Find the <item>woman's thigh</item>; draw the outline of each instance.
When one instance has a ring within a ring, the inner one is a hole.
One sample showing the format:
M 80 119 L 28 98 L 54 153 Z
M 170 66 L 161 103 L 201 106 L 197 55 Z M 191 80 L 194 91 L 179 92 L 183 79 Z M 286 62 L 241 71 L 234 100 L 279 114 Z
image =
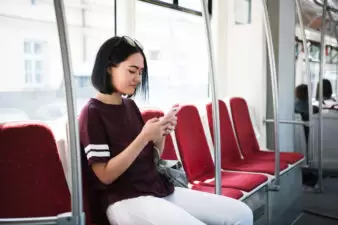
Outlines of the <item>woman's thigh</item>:
M 251 209 L 244 203 L 238 200 L 223 196 L 182 188 L 176 187 L 174 193 L 170 196 L 163 198 L 169 201 L 184 209 L 189 213 L 198 219 L 209 225 L 253 225 L 253 214 Z
M 204 223 L 200 221 L 187 212 L 183 209 L 176 205 L 161 198 L 150 196 L 141 196 L 143 197 L 134 198 L 121 201 L 109 206 L 107 210 L 107 216 L 109 220 L 112 225 L 174 225 L 178 224 L 195 225 L 203 225 Z

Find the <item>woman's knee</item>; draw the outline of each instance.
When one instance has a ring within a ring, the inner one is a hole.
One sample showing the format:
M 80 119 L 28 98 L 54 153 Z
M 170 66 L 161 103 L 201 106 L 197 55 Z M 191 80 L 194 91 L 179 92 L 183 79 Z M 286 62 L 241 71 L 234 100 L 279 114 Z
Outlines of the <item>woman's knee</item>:
M 112 225 L 126 225 L 139 224 L 148 225 L 161 224 L 166 225 L 176 224 L 199 225 L 206 225 L 181 208 L 163 199 L 149 196 L 150 197 L 140 197 L 115 203 L 114 205 L 109 206 L 107 210 L 107 214 L 109 221 Z
M 203 219 L 207 224 L 212 225 L 253 225 L 253 214 L 251 209 L 244 203 L 240 201 L 235 201 L 230 205 L 225 205 L 223 208 L 223 213 L 222 210 L 217 210 L 217 214 L 213 213 L 207 214 L 209 215 L 204 215 Z
M 234 225 L 253 225 L 253 212 L 250 207 L 246 204 L 238 200 L 236 210 L 237 213 L 233 214 Z
M 127 224 L 129 224 L 124 220 L 129 219 L 130 219 L 130 216 L 128 215 L 127 214 L 128 211 L 126 210 L 121 206 L 119 201 L 117 204 L 111 205 L 107 208 L 106 214 L 110 224 L 112 225 Z

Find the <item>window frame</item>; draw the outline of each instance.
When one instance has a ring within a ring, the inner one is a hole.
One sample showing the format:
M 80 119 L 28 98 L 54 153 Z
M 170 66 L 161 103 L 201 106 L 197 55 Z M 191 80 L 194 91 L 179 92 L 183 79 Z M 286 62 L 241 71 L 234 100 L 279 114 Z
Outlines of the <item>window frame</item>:
M 238 11 L 237 11 L 238 9 L 236 4 L 238 0 L 236 0 L 235 4 L 234 5 L 234 10 L 235 14 L 234 12 L 235 19 L 234 17 L 235 21 L 235 25 L 251 25 L 252 23 L 252 0 L 244 0 L 242 1 L 247 1 L 248 3 L 247 20 L 247 21 L 243 23 L 243 22 L 238 21 L 236 16 L 237 16 Z
M 24 82 L 24 86 L 27 87 L 40 87 L 43 85 L 44 81 L 44 76 L 45 72 L 44 65 L 44 57 L 43 50 L 45 42 L 40 40 L 30 39 L 25 39 L 23 42 L 23 53 L 24 73 L 24 78 L 23 76 Z M 30 71 L 31 81 L 27 81 L 27 73 L 28 75 L 26 68 L 26 62 L 30 62 L 31 66 Z M 41 49 L 41 53 L 35 53 L 35 49 L 34 49 L 36 44 L 40 45 Z M 39 71 L 36 69 L 36 65 L 37 61 L 41 63 L 41 67 Z M 25 49 L 25 44 L 29 44 L 30 48 L 30 52 L 26 52 Z M 41 76 L 39 80 L 37 79 L 38 75 Z
M 139 1 L 147 3 L 156 5 L 158 6 L 167 8 L 190 14 L 198 16 L 202 16 L 202 13 L 203 12 L 192 9 L 180 6 L 179 1 L 180 0 L 175 0 L 171 1 L 174 3 L 168 3 L 158 0 L 137 0 Z M 211 10 L 212 0 L 209 0 L 208 3 L 209 9 L 209 13 L 211 13 Z
M 338 49 L 337 47 L 331 46 L 330 57 L 331 61 L 329 61 L 333 64 L 338 64 Z

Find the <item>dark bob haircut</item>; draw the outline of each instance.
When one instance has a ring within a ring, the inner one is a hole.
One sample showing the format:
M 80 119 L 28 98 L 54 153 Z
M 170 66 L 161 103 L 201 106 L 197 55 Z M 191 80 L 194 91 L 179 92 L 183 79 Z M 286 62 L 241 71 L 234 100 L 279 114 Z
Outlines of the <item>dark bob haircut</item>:
M 144 97 L 148 97 L 149 86 L 148 83 L 148 68 L 146 58 L 141 45 L 136 41 L 126 36 L 120 37 L 116 36 L 111 38 L 104 42 L 97 53 L 91 77 L 92 83 L 95 89 L 104 94 L 111 94 L 116 92 L 116 88 L 112 84 L 112 79 L 107 69 L 111 67 L 117 67 L 120 63 L 124 61 L 130 56 L 136 53 L 142 54 L 144 61 L 144 70 L 143 68 L 141 83 L 138 85 L 134 94 L 127 97 L 131 97 L 141 91 Z
M 323 79 L 323 98 L 324 100 L 332 98 L 332 92 L 333 94 L 331 82 L 327 79 Z M 319 81 L 317 84 L 316 96 L 316 100 L 319 100 Z
M 295 94 L 296 98 L 302 101 L 307 101 L 308 99 L 308 86 L 305 84 L 301 84 L 297 86 L 295 90 Z

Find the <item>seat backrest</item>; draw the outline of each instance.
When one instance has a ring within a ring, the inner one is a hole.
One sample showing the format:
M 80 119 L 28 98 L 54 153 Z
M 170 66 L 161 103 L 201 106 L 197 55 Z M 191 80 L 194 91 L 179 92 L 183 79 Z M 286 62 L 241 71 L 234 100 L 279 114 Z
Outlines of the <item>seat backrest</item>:
M 235 97 L 230 99 L 230 105 L 234 128 L 240 148 L 242 153 L 244 157 L 248 157 L 256 152 L 260 150 L 258 142 L 256 138 L 254 130 L 251 121 L 248 106 L 246 102 L 243 98 Z
M 180 110 L 177 114 L 178 120 L 175 132 L 176 140 L 181 160 L 188 179 L 190 183 L 192 183 L 197 180 L 207 179 L 210 174 L 214 174 L 214 166 L 206 138 L 204 132 L 201 119 L 199 115 L 198 110 L 195 106 L 191 105 L 182 105 Z
M 86 225 L 92 225 L 90 224 L 101 225 L 108 225 L 110 224 L 107 217 L 105 212 L 101 210 L 101 206 L 99 201 L 97 201 L 97 197 L 90 188 L 89 182 L 90 182 L 88 177 L 86 176 L 90 173 L 87 171 L 92 169 L 88 166 L 87 156 L 86 158 L 84 151 L 81 151 L 81 156 L 82 176 L 82 180 L 83 186 L 82 184 L 83 192 L 83 209 L 85 213 L 86 217 Z
M 89 180 L 87 176 L 88 172 L 91 168 L 88 166 L 88 162 L 86 157 L 81 149 L 80 153 L 81 159 L 82 183 L 83 206 L 83 210 L 85 214 L 86 225 L 110 225 L 104 213 L 100 212 L 98 205 L 98 201 L 96 201 L 96 196 L 93 197 L 89 189 L 89 183 L 88 185 Z M 70 155 L 71 155 L 69 147 L 68 147 L 70 142 L 69 137 L 69 124 L 67 120 L 65 123 L 66 140 L 64 140 L 65 143 L 58 151 L 61 156 L 61 160 L 64 160 L 63 164 L 67 165 L 63 167 L 68 169 L 63 171 L 68 175 L 69 179 L 68 185 L 71 185 L 71 172 L 70 170 L 71 166 L 71 162 Z M 95 198 L 95 200 L 92 199 Z
M 0 178 L 1 182 L 0 203 L 0 218 L 11 218 L 55 216 L 59 214 L 71 211 L 71 205 L 70 194 L 60 160 L 58 154 L 53 134 L 50 129 L 44 125 L 36 123 L 6 123 L 0 125 Z
M 167 160 L 178 160 L 173 142 L 173 141 L 170 135 L 167 135 L 163 152 L 161 156 L 162 159 Z M 158 109 L 146 109 L 141 111 L 143 119 L 145 122 L 152 118 L 156 117 L 158 118 L 164 116 L 164 112 Z
M 241 160 L 241 157 L 239 148 L 237 144 L 237 142 L 233 129 L 231 121 L 227 107 L 224 101 L 220 100 L 218 101 L 219 105 L 220 130 L 221 146 L 221 157 L 222 167 L 227 165 L 229 163 L 236 161 Z M 215 137 L 214 132 L 214 131 L 212 104 L 210 103 L 206 105 L 206 108 L 209 127 L 213 142 Z

